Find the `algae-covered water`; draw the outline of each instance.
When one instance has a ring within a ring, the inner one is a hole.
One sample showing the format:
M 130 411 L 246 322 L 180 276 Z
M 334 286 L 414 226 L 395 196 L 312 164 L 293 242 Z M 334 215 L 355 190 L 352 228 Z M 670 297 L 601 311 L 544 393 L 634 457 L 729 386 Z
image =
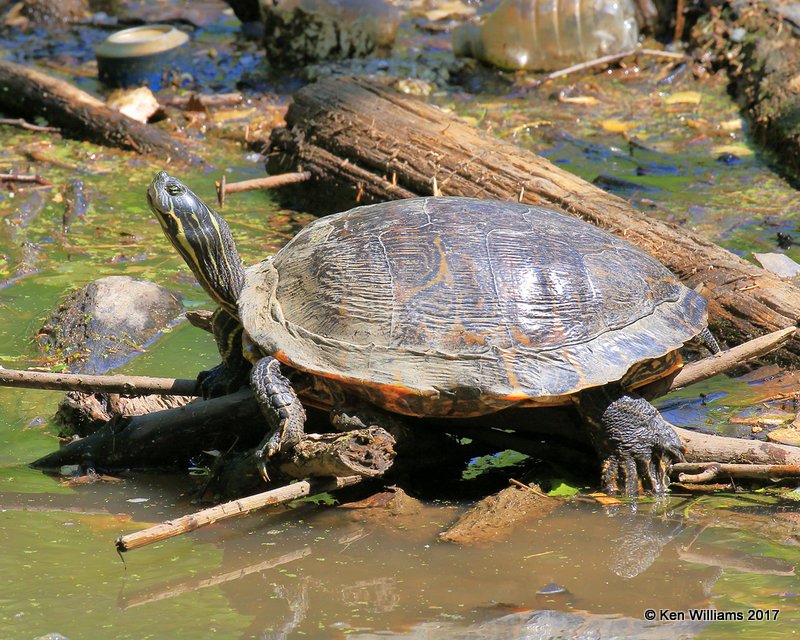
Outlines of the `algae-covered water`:
M 169 473 L 123 473 L 120 482 L 73 486 L 29 468 L 26 464 L 58 447 L 52 418 L 60 393 L 0 388 L 0 638 L 30 639 L 58 633 L 71 640 L 101 638 L 486 638 L 613 637 L 784 638 L 794 635 L 800 621 L 800 582 L 797 578 L 800 494 L 792 486 L 697 497 L 677 495 L 666 501 L 608 507 L 572 500 L 545 518 L 519 526 L 509 539 L 485 547 L 463 548 L 439 542 L 436 537 L 466 508 L 467 500 L 427 496 L 418 512 L 383 516 L 310 503 L 230 521 L 119 556 L 114 547 L 115 537 L 199 509 L 192 501 L 197 485 L 186 468 Z M 429 99 L 500 137 L 512 139 L 585 178 L 609 187 L 651 213 L 690 227 L 748 258 L 752 251 L 783 251 L 798 259 L 796 246 L 777 248 L 776 233 L 797 234 L 798 192 L 758 157 L 720 78 L 695 78 L 689 70 L 652 61 L 652 65 L 560 80 L 523 91 L 524 77 L 484 75 L 485 91 L 475 92 L 475 84 L 436 86 Z M 47 366 L 33 339 L 47 314 L 69 290 L 104 275 L 128 275 L 161 283 L 181 295 L 187 308 L 213 307 L 166 241 L 143 195 L 160 163 L 66 138 L 1 127 L 0 160 L 4 172 L 37 173 L 55 185 L 49 188 L 6 183 L 0 191 L 0 360 L 3 367 Z M 792 419 L 797 408 L 790 402 L 759 403 L 794 386 L 795 377 L 773 370 L 743 380 L 720 377 L 661 400 L 659 405 L 674 424 L 752 435 L 751 423 L 736 418 L 777 410 Z M 241 144 L 241 130 L 255 119 L 252 106 L 184 122 L 185 132 L 212 166 L 209 171 L 175 170 L 201 197 L 214 201 L 213 182 L 225 172 L 230 181 L 262 175 L 262 158 Z M 224 210 L 246 263 L 274 252 L 312 216 L 281 207 L 270 195 L 258 191 L 229 198 Z M 211 337 L 183 322 L 172 328 L 118 371 L 189 378 L 219 359 Z M 201 31 L 199 48 L 235 76 L 242 68 L 255 69 L 264 62 L 257 47 L 240 42 L 229 52 L 222 43 L 235 36 L 234 26 Z M 65 220 L 65 203 L 74 193 L 74 180 L 81 180 L 89 206 L 79 215 Z M 202 88 L 229 89 L 230 78 L 211 73 Z M 260 101 L 278 114 L 287 97 L 278 93 Z M 4 43 L 23 42 L 23 62 L 39 57 L 29 39 Z M 78 65 L 90 65 L 87 55 L 75 53 Z M 480 475 L 484 461 L 467 475 Z

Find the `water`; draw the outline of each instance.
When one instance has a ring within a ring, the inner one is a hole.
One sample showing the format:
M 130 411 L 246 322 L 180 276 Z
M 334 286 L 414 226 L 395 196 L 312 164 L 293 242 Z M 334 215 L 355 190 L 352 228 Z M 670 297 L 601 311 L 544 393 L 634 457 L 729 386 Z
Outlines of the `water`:
M 787 638 L 795 634 L 800 617 L 798 492 L 790 488 L 696 497 L 677 495 L 666 501 L 605 508 L 591 502 L 569 501 L 547 517 L 518 526 L 509 539 L 476 549 L 439 543 L 438 536 L 467 506 L 468 500 L 427 494 L 418 513 L 397 516 L 304 503 L 214 525 L 119 557 L 114 548 L 115 537 L 201 508 L 192 501 L 198 485 L 187 473 L 122 473 L 123 482 L 70 486 L 25 466 L 58 446 L 51 417 L 60 394 L 0 388 L 0 638 L 34 638 L 57 632 L 69 638 L 377 638 L 511 638 L 572 637 L 579 631 L 601 637 Z M 493 77 L 479 96 L 456 88 L 439 89 L 431 98 L 499 136 L 511 138 L 584 177 L 619 189 L 648 212 L 694 228 L 748 258 L 752 251 L 776 250 L 775 233 L 797 233 L 798 193 L 754 154 L 721 79 L 697 80 L 676 68 L 655 66 L 570 78 L 521 95 L 507 77 Z M 34 166 L 58 188 L 39 191 L 21 188 L 0 195 L 0 365 L 22 368 L 42 363 L 31 338 L 66 291 L 100 276 L 125 274 L 153 280 L 181 293 L 188 307 L 212 307 L 146 208 L 144 190 L 159 165 L 96 146 L 2 128 L 2 164 L 26 172 L 32 148 L 51 158 Z M 720 377 L 660 400 L 665 416 L 683 426 L 751 432 L 731 418 L 759 411 L 765 399 L 797 388 L 793 377 L 779 377 L 766 383 Z M 282 208 L 265 193 L 247 193 L 230 198 L 224 210 L 246 263 L 274 252 L 312 217 Z M 144 354 L 122 366 L 123 372 L 188 378 L 219 360 L 211 337 L 183 323 L 162 337 Z M 229 136 L 253 115 L 215 127 L 190 122 L 187 130 L 214 149 L 211 173 L 182 172 L 180 177 L 200 195 L 213 202 L 213 181 L 227 171 L 229 181 L 261 174 L 260 161 Z M 220 64 L 200 79 L 200 87 L 228 89 L 231 78 L 261 65 L 260 51 L 243 43 L 226 52 L 225 26 L 201 32 L 201 47 L 219 47 Z M 780 612 L 777 621 L 718 622 L 678 620 L 668 628 L 645 623 L 646 609 L 689 616 L 689 610 Z M 83 179 L 90 207 L 63 232 L 64 192 L 75 177 Z M 518 456 L 481 461 L 480 470 L 515 461 L 514 475 L 526 468 Z M 797 411 L 790 402 L 775 401 L 763 410 Z M 556 472 L 538 466 L 544 481 L 556 481 Z M 41 51 L 24 40 L 25 60 Z M 86 50 L 65 53 L 88 65 Z M 561 593 L 537 594 L 553 583 Z M 800 259 L 795 245 L 786 253 Z

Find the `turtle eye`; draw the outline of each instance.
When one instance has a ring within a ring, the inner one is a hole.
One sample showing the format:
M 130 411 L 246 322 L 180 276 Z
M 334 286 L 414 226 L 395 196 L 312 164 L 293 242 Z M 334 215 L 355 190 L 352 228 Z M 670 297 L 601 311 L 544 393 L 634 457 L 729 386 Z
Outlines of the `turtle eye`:
M 173 196 L 178 196 L 184 194 L 185 188 L 180 184 L 172 182 L 166 184 L 165 188 L 168 195 Z

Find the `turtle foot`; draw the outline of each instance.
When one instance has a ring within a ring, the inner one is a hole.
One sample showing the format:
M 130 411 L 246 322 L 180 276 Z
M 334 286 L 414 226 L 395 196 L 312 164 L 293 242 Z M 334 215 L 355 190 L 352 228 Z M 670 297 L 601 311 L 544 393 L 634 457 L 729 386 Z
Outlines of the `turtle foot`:
M 619 493 L 622 486 L 625 496 L 634 497 L 640 493 L 640 482 L 644 490 L 650 490 L 657 495 L 665 494 L 669 484 L 669 470 L 672 463 L 683 460 L 683 452 L 681 442 L 671 426 L 648 401 L 634 393 L 626 393 L 611 386 L 581 392 L 576 400 L 579 409 L 591 428 L 591 435 L 602 462 L 602 489 L 610 495 Z

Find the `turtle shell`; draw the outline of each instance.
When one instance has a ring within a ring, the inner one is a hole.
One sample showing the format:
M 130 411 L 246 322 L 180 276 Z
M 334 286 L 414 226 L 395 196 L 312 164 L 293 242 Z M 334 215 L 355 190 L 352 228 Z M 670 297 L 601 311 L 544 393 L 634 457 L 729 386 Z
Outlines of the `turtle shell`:
M 543 207 L 457 197 L 432 197 L 397 201 L 362 207 L 312 221 L 275 255 L 248 269 L 239 304 L 242 325 L 263 350 L 293 368 L 312 373 L 391 411 L 409 415 L 454 416 L 480 415 L 513 405 L 560 404 L 577 391 L 619 380 L 632 388 L 673 372 L 681 363 L 675 350 L 706 327 L 705 299 L 679 282 L 663 265 L 625 241 L 591 225 Z

